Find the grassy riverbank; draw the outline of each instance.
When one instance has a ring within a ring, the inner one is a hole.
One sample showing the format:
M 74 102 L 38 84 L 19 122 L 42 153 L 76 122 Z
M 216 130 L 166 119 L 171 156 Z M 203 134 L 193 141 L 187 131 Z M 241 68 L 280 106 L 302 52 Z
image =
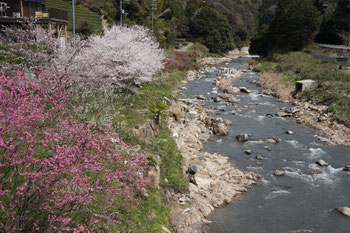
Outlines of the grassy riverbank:
M 110 112 L 98 113 L 94 112 L 88 113 L 90 120 L 97 122 L 107 118 L 111 119 L 116 131 L 123 140 L 130 145 L 139 145 L 141 149 L 147 156 L 149 161 L 152 166 L 160 165 L 160 189 L 158 190 L 150 185 L 147 188 L 148 198 L 140 196 L 143 200 L 135 209 L 124 209 L 124 216 L 130 221 L 124 223 L 118 231 L 122 229 L 128 232 L 162 232 L 162 225 L 171 230 L 170 221 L 170 208 L 164 193 L 169 189 L 179 192 L 186 190 L 187 184 L 183 172 L 183 159 L 181 154 L 176 150 L 176 145 L 171 136 L 166 124 L 166 118 L 171 115 L 168 111 L 170 101 L 176 97 L 172 95 L 178 88 L 182 80 L 186 79 L 187 71 L 201 67 L 198 61 L 201 57 L 212 56 L 217 56 L 214 54 L 210 54 L 207 48 L 199 44 L 195 44 L 186 51 L 176 51 L 178 50 L 167 51 L 168 57 L 166 61 L 166 67 L 158 76 L 156 80 L 145 84 L 133 91 L 126 91 L 120 94 L 116 100 L 110 102 L 103 100 L 102 102 L 114 105 Z M 156 120 L 159 124 L 159 130 L 158 135 L 148 140 L 139 137 L 133 132 L 151 120 Z
M 170 222 L 170 207 L 166 195 L 167 189 L 176 193 L 187 189 L 187 182 L 183 173 L 183 157 L 178 151 L 166 124 L 166 118 L 171 116 L 168 110 L 171 101 L 176 98 L 173 93 L 179 86 L 182 80 L 186 79 L 187 71 L 200 68 L 199 59 L 208 56 L 219 56 L 210 53 L 206 47 L 200 44 L 194 44 L 186 51 L 168 50 L 165 67 L 154 80 L 132 89 L 118 90 L 116 94 L 105 94 L 92 90 L 88 93 L 84 93 L 84 97 L 72 99 L 76 106 L 80 106 L 76 117 L 88 122 L 93 126 L 99 126 L 111 121 L 114 131 L 118 133 L 120 138 L 128 144 L 134 146 L 135 150 L 142 152 L 148 160 L 155 178 L 141 193 L 134 194 L 139 198 L 139 204 L 132 208 L 122 207 L 117 210 L 122 216 L 121 225 L 115 225 L 111 232 L 163 232 L 162 228 L 171 229 Z M 27 67 L 27 59 L 19 52 L 23 45 L 4 43 L 0 47 L 0 51 L 4 51 L 0 57 L 0 67 L 8 76 L 19 67 L 19 69 Z M 154 131 L 151 136 L 146 138 L 137 134 L 140 129 L 147 131 Z M 148 123 L 153 121 L 154 125 Z
M 293 95 L 295 83 L 297 81 L 305 79 L 314 79 L 317 83 L 317 87 L 311 91 L 305 91 L 296 95 L 296 98 L 306 101 L 311 101 L 317 104 L 328 106 L 328 111 L 335 113 L 340 120 L 350 124 L 350 95 L 350 72 L 347 70 L 339 70 L 339 63 L 324 62 L 312 54 L 327 54 L 327 52 L 315 46 L 313 46 L 298 52 L 292 52 L 285 54 L 275 54 L 268 57 L 252 61 L 255 70 L 261 72 L 262 81 L 269 86 L 272 91 L 276 91 L 278 96 L 286 98 Z M 350 66 L 348 62 L 347 64 L 341 64 L 343 67 Z

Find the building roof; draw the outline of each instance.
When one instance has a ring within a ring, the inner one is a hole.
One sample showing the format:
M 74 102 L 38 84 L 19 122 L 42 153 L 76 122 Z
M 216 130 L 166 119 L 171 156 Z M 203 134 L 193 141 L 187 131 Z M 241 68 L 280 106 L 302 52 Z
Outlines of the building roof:
M 45 0 L 27 0 L 30 2 L 38 3 L 45 4 Z

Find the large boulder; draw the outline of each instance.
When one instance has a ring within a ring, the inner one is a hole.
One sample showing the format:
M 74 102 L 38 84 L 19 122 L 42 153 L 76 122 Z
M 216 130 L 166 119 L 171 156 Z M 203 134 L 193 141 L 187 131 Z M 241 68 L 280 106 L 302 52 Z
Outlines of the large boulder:
M 228 135 L 228 128 L 225 123 L 217 123 L 219 124 L 215 124 L 213 128 L 213 133 L 218 136 L 224 136 Z
M 228 130 L 228 126 L 232 125 L 232 122 L 228 120 L 220 118 L 212 117 L 208 117 L 203 121 L 205 121 L 206 127 L 208 127 L 215 135 L 220 136 L 224 136 L 228 135 L 229 131 Z

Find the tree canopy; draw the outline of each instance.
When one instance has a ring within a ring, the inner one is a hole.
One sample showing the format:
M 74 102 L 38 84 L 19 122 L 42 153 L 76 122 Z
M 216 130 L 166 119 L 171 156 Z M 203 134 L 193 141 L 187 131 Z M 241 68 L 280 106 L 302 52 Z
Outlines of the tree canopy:
M 225 52 L 233 48 L 233 44 L 231 32 L 231 28 L 226 17 L 218 13 L 215 9 L 209 7 L 205 7 L 199 10 L 191 25 L 191 31 L 195 38 L 200 42 L 206 45 L 210 50 L 212 52 L 220 53 Z
M 314 35 L 318 31 L 320 23 L 320 13 L 311 1 L 299 0 L 279 0 L 277 4 L 276 12 L 269 29 L 264 28 L 257 33 L 253 38 L 251 42 L 252 51 L 260 55 L 266 55 L 268 52 L 273 51 L 285 52 L 299 50 L 308 44 L 313 41 Z M 265 46 L 267 48 L 261 48 L 261 46 Z

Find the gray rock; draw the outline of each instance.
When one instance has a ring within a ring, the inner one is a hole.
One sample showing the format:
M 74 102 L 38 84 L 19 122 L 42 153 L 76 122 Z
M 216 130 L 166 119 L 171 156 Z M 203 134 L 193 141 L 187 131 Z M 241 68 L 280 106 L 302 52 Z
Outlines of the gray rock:
M 276 141 L 274 139 L 270 138 L 269 138 L 265 140 L 265 142 L 272 143 L 276 143 Z
M 312 231 L 310 230 L 304 229 L 300 229 L 292 232 L 299 233 L 312 233 Z
M 280 138 L 278 137 L 277 137 L 272 137 L 272 138 L 276 143 L 284 141 Z
M 271 118 L 273 118 L 273 115 L 271 114 L 266 114 L 266 117 Z
M 293 115 L 290 113 L 282 112 L 278 112 L 276 115 L 280 117 L 290 117 Z
M 293 135 L 295 133 L 293 131 L 287 130 L 289 131 L 284 132 L 289 135 Z
M 162 230 L 166 233 L 171 233 L 171 231 L 164 226 L 162 226 Z
M 334 209 L 345 216 L 350 217 L 350 208 L 348 207 L 338 207 L 340 208 L 336 208 Z
M 226 119 L 224 119 L 223 122 L 226 126 L 232 126 L 232 122 L 230 120 Z
M 307 169 L 306 171 L 307 173 L 312 175 L 315 174 L 322 174 L 322 171 L 317 169 Z
M 239 134 L 241 135 L 237 135 L 236 138 L 237 140 L 241 142 L 245 142 L 249 140 L 249 138 L 248 134 Z
M 213 98 L 214 102 L 220 102 L 221 101 L 220 97 L 215 97 Z
M 275 170 L 273 174 L 275 176 L 284 176 L 285 174 L 285 172 L 280 170 Z
M 252 92 L 245 87 L 239 87 L 240 91 L 240 92 L 245 93 L 250 93 Z
M 146 189 L 145 188 L 141 188 L 141 195 L 146 198 L 150 196 L 149 195 Z
M 192 174 L 193 175 L 200 171 L 204 169 L 202 166 L 195 164 L 193 164 L 189 166 L 188 169 L 188 173 Z
M 350 171 L 350 165 L 345 165 L 347 166 L 344 166 L 343 170 L 346 171 Z
M 200 95 L 198 96 L 193 96 L 196 98 L 200 100 L 206 100 L 206 97 L 204 95 Z
M 222 122 L 215 124 L 213 129 L 213 133 L 218 136 L 224 136 L 228 135 L 228 128 L 225 123 L 220 123 Z
M 240 100 L 232 96 L 230 96 L 227 100 L 228 102 L 233 103 L 234 103 L 234 104 L 239 102 Z
M 319 160 L 317 160 L 316 163 L 317 164 L 322 167 L 326 167 L 330 165 L 323 160 L 321 159 Z

